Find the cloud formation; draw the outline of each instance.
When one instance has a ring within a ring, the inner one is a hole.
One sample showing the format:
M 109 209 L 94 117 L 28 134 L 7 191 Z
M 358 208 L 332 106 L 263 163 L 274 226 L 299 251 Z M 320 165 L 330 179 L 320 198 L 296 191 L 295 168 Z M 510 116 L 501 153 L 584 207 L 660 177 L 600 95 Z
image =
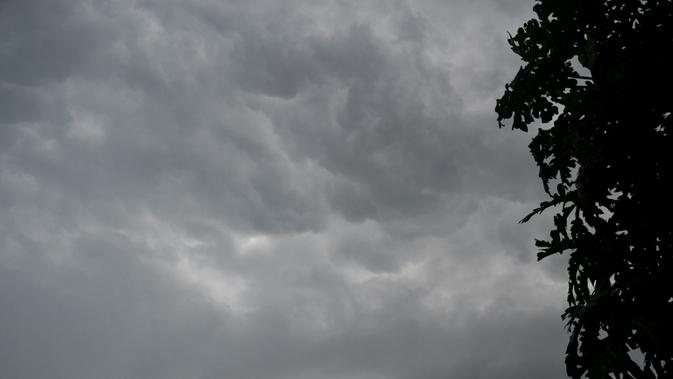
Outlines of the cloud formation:
M 150 0 L 100 1 L 70 0 L 1 1 L 0 6 L 0 335 L 0 365 L 8 378 L 354 378 L 480 378 L 563 377 L 562 357 L 566 338 L 559 318 L 566 282 L 556 263 L 536 264 L 531 240 L 544 231 L 544 221 L 522 226 L 515 223 L 540 199 L 540 190 L 526 146 L 527 136 L 496 128 L 493 101 L 518 65 L 503 36 L 528 16 L 528 2 L 410 2 Z

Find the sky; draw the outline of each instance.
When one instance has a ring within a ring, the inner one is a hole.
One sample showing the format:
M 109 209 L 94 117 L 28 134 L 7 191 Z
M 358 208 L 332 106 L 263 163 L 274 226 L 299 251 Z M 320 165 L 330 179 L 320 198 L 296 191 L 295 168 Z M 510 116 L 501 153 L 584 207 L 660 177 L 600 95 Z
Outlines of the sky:
M 0 0 L 0 363 L 3 378 L 321 379 L 564 378 L 563 357 L 568 338 L 561 319 L 567 289 L 564 262 L 556 257 L 537 263 L 533 239 L 544 237 L 550 222 L 544 215 L 523 226 L 517 222 L 544 197 L 527 145 L 532 135 L 496 126 L 495 102 L 521 63 L 507 47 L 506 36 L 531 16 L 531 1 L 335 0 Z

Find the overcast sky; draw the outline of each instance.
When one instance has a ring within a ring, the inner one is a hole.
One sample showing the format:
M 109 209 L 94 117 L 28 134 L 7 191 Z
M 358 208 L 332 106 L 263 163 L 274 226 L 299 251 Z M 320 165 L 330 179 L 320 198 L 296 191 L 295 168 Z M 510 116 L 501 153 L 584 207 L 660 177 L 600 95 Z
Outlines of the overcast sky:
M 518 222 L 543 196 L 527 146 L 530 135 L 496 127 L 495 101 L 520 64 L 507 47 L 506 35 L 530 16 L 531 1 L 465 0 L 445 1 L 187 0 L 0 0 L 0 368 L 2 378 L 126 379 L 381 379 L 562 378 L 566 333 L 560 318 L 566 293 L 565 267 L 559 259 L 536 263 L 533 238 L 545 236 L 545 218 L 521 226 Z

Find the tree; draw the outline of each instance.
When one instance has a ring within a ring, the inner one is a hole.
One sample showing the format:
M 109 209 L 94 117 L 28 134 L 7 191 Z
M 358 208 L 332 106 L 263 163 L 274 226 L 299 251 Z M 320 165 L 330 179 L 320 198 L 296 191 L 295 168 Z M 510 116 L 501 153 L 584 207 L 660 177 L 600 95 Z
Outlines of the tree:
M 513 129 L 527 130 L 531 124 L 540 123 L 537 133 L 529 145 L 548 199 L 520 222 L 526 222 L 533 216 L 547 210 L 554 212 L 554 223 L 547 240 L 536 240 L 539 260 L 554 254 L 569 254 L 568 272 L 569 276 L 568 306 L 563 316 L 570 334 L 566 355 L 567 374 L 574 378 L 673 378 L 673 191 L 671 166 L 673 151 L 673 0 L 537 0 L 534 9 L 537 17 L 527 21 L 509 41 L 511 48 L 525 62 L 496 104 L 499 126 L 511 119 Z

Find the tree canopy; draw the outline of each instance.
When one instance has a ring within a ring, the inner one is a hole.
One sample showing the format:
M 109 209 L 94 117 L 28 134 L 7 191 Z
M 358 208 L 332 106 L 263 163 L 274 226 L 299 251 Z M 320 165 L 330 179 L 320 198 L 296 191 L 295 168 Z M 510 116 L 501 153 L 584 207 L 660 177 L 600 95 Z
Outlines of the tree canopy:
M 671 167 L 673 107 L 673 0 L 537 0 L 534 9 L 537 17 L 526 22 L 509 41 L 512 49 L 525 62 L 496 104 L 499 126 L 510 120 L 512 128 L 526 131 L 534 125 L 538 132 L 529 145 L 548 199 L 521 221 L 547 210 L 554 212 L 553 226 L 547 239 L 536 241 L 539 260 L 554 254 L 569 254 L 568 272 L 569 278 L 568 307 L 563 315 L 570 334 L 566 355 L 567 374 L 574 378 L 673 378 L 673 175 Z

